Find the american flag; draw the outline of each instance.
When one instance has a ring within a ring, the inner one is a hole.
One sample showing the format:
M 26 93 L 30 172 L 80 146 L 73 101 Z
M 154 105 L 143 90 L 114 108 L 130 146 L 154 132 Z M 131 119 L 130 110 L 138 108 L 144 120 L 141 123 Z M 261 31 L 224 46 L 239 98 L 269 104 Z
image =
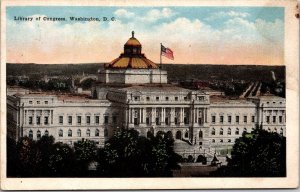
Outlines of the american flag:
M 173 51 L 171 49 L 167 48 L 162 45 L 161 46 L 161 55 L 166 57 L 172 60 L 174 60 Z

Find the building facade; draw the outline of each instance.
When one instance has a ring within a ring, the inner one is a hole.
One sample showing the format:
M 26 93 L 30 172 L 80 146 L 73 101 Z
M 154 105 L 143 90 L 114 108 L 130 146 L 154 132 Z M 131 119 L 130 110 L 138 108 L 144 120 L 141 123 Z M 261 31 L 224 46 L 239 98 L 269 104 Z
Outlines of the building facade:
M 38 139 L 43 135 L 51 135 L 55 137 L 56 141 L 71 144 L 83 138 L 92 140 L 102 147 L 113 134 L 115 130 L 119 128 L 135 129 L 143 136 L 155 135 L 164 132 L 175 139 L 174 150 L 184 157 L 192 156 L 195 160 L 200 156 L 210 159 L 216 154 L 222 158 L 228 154 L 236 138 L 241 137 L 244 132 L 251 132 L 256 126 L 285 136 L 285 99 L 269 94 L 254 97 L 231 99 L 221 94 L 215 94 L 201 90 L 190 90 L 167 83 L 167 72 L 161 69 L 143 54 L 140 42 L 133 35 L 124 46 L 124 52 L 118 58 L 107 64 L 103 70 L 98 71 L 98 82 L 92 87 L 90 95 L 70 94 L 57 94 L 42 92 L 36 92 L 12 89 L 7 91 L 7 121 L 8 135 L 17 139 L 23 136 L 27 136 L 33 139 Z

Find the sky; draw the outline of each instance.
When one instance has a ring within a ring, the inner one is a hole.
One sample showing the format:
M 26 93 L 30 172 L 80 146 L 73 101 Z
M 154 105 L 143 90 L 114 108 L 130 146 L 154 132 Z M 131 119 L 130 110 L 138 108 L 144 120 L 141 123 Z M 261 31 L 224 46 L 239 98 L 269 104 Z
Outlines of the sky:
M 180 7 L 73 7 L 52 6 L 45 7 L 39 6 L 25 7 L 19 6 L 17 7 L 7 7 L 6 39 L 7 63 L 16 63 L 62 64 L 71 63 L 92 63 L 109 62 L 118 57 L 123 50 L 123 46 L 131 36 L 131 31 L 135 31 L 135 37 L 142 43 L 142 50 L 149 59 L 155 62 L 159 62 L 160 50 L 160 43 L 174 51 L 174 61 L 163 57 L 163 63 L 196 64 L 246 64 L 269 65 L 284 65 L 284 8 L 280 7 Z M 64 17 L 67 21 L 22 21 L 14 20 L 15 17 Z M 104 21 L 80 22 L 70 21 L 69 17 L 86 17 L 109 18 L 114 17 L 116 21 L 102 22 Z

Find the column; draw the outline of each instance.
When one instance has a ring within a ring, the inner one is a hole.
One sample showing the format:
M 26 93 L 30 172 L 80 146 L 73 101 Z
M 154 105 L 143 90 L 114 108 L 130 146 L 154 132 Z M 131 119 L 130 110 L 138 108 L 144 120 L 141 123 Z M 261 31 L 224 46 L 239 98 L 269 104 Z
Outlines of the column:
M 147 112 L 145 106 L 143 109 L 142 107 L 142 112 L 143 116 L 142 120 L 143 124 L 146 124 L 146 120 Z
M 204 111 L 205 111 L 205 123 L 208 123 L 207 117 L 207 113 L 208 111 L 206 107 Z
M 124 123 L 125 122 L 124 126 L 126 127 L 124 128 L 128 128 L 128 119 L 129 115 L 128 112 L 129 110 L 126 106 L 125 113 L 125 117 L 124 121 L 125 119 Z
M 32 125 L 36 125 L 36 110 L 33 110 L 33 116 Z
M 169 122 L 170 120 L 170 125 L 173 126 L 174 124 L 175 113 L 175 109 L 173 106 L 171 109 L 170 115 L 170 119 Z
M 143 123 L 142 119 L 143 121 L 143 113 L 142 108 L 139 108 L 139 124 L 142 124 Z
M 156 108 L 154 107 L 152 108 L 151 119 L 151 124 L 154 125 L 155 125 L 155 120 L 156 112 Z
M 161 124 L 164 125 L 165 125 L 165 108 L 162 108 L 161 120 Z
M 53 110 L 51 110 L 51 124 L 53 124 Z
M 184 111 L 184 108 L 180 108 L 180 125 L 181 125 L 185 124 L 183 123 L 184 117 L 184 113 L 183 115 Z

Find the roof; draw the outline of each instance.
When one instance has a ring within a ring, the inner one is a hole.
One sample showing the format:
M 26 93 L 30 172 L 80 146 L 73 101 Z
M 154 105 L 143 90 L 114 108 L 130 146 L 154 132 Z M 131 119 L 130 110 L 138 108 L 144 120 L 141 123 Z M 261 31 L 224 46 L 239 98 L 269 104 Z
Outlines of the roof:
M 187 89 L 172 85 L 168 84 L 146 84 L 144 85 L 135 85 L 133 86 L 120 89 L 119 90 L 129 91 L 134 92 L 163 92 L 167 94 L 169 93 L 167 92 L 186 93 L 192 91 L 188 89 Z
M 112 61 L 109 65 L 109 67 L 114 68 L 128 68 L 141 69 L 154 68 L 158 68 L 158 66 L 153 62 L 145 57 L 122 57 L 122 56 Z

